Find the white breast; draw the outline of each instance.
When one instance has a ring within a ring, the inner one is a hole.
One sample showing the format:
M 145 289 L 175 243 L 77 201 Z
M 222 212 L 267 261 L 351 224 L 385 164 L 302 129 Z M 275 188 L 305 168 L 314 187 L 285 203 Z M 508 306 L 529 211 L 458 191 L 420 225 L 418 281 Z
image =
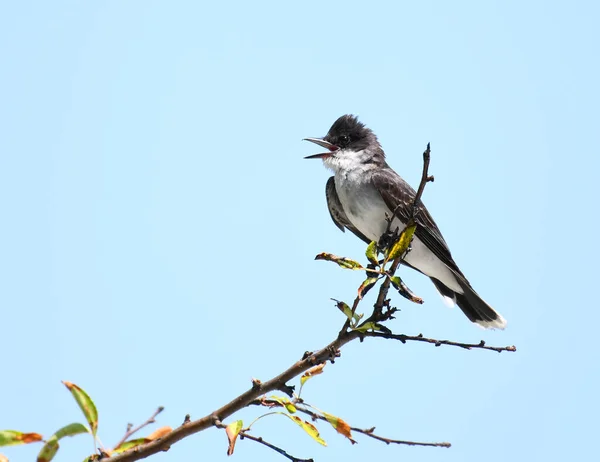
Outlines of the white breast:
M 345 175 L 341 174 L 335 174 L 335 180 L 336 190 L 342 205 L 347 216 L 357 229 L 368 238 L 377 242 L 386 228 L 387 224 L 385 220 L 385 215 L 390 212 L 385 203 L 375 188 L 369 183 L 362 183 L 356 176 L 350 173 Z

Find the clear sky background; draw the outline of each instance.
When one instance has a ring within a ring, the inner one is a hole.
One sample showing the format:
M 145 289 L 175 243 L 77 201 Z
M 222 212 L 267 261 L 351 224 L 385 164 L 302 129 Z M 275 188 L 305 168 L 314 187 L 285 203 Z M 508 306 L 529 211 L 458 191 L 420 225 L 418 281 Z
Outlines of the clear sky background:
M 319 428 L 330 447 L 322 448 L 280 415 L 258 422 L 255 433 L 301 457 L 329 460 L 435 461 L 592 460 L 597 452 L 600 376 L 598 345 L 598 253 L 599 8 L 596 2 L 374 2 L 166 2 L 146 1 L 5 1 L 0 5 L 0 211 L 0 336 L 3 348 L 0 387 L 0 427 L 46 434 L 82 417 L 60 380 L 70 380 L 88 390 L 100 411 L 99 437 L 109 446 L 121 437 L 128 422 L 141 423 L 159 404 L 166 407 L 159 424 L 178 426 L 186 413 L 198 419 L 249 388 L 251 378 L 268 379 L 335 336 L 344 320 L 328 298 L 351 300 L 363 276 L 312 259 L 321 250 L 363 259 L 364 245 L 351 234 L 338 232 L 328 215 L 323 191 L 329 174 L 319 162 L 301 159 L 317 151 L 301 138 L 324 135 L 337 116 L 353 112 L 379 135 L 391 165 L 413 185 L 419 183 L 424 145 L 431 141 L 433 182 L 423 196 L 463 270 L 479 293 L 509 320 L 506 331 L 486 332 L 468 322 L 459 310 L 446 308 L 426 277 L 404 270 L 403 279 L 427 302 L 420 307 L 393 296 L 402 313 L 389 325 L 395 332 L 519 347 L 515 355 L 372 340 L 346 346 L 341 359 L 305 386 L 306 400 L 361 427 L 376 426 L 380 435 L 423 441 L 451 441 L 452 449 L 391 447 L 358 435 L 355 447 L 322 423 Z M 180 442 L 152 461 L 226 460 L 226 436 L 214 428 Z M 253 442 L 241 441 L 233 457 L 237 460 L 283 461 L 283 457 Z M 56 461 L 82 460 L 93 449 L 89 436 L 65 440 Z M 40 445 L 0 449 L 13 461 L 34 461 Z M 239 414 L 247 423 L 259 410 L 253 409 Z

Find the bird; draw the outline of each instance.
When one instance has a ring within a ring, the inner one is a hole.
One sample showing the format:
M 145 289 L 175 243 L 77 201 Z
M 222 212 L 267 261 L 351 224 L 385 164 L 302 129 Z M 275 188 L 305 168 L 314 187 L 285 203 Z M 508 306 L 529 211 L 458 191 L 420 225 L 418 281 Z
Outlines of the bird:
M 305 159 L 321 159 L 326 167 L 335 173 L 327 180 L 325 192 L 330 216 L 337 227 L 343 232 L 348 229 L 365 243 L 378 242 L 389 226 L 387 219 L 395 213 L 392 228 L 403 229 L 410 219 L 416 194 L 414 189 L 387 164 L 385 153 L 374 132 L 359 121 L 357 116 L 347 114 L 337 118 L 324 138 L 307 138 L 303 139 L 325 148 L 326 152 L 310 155 Z M 504 329 L 507 321 L 477 294 L 456 263 L 436 223 L 423 203 L 419 200 L 414 218 L 416 228 L 409 252 L 402 263 L 429 277 L 447 305 L 452 306 L 457 305 L 470 321 L 486 328 Z

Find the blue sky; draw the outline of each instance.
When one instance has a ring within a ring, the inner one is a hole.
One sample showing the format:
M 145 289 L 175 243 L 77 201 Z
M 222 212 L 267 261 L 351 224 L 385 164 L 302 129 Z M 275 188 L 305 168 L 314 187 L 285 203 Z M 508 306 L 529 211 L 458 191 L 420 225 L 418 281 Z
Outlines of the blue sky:
M 437 461 L 574 460 L 591 457 L 595 450 L 600 380 L 596 336 L 600 317 L 597 305 L 598 147 L 598 5 L 593 2 L 212 2 L 23 2 L 0 5 L 0 126 L 0 199 L 4 225 L 0 229 L 0 331 L 4 350 L 0 388 L 0 427 L 50 434 L 60 426 L 82 418 L 60 379 L 75 382 L 91 393 L 100 411 L 99 435 L 107 446 L 119 440 L 127 422 L 140 423 L 162 404 L 161 424 L 179 426 L 185 414 L 200 418 L 248 388 L 252 376 L 266 380 L 334 337 L 343 321 L 329 297 L 350 301 L 363 276 L 312 259 L 321 250 L 362 259 L 364 245 L 350 233 L 341 234 L 328 217 L 323 190 L 329 174 L 318 162 L 301 159 L 316 149 L 301 138 L 324 135 L 333 121 L 344 113 L 356 114 L 379 135 L 391 165 L 414 186 L 419 181 L 422 149 L 431 141 L 433 182 L 423 196 L 461 267 L 479 293 L 509 320 L 505 332 L 486 332 L 473 325 L 458 310 L 445 308 L 428 279 L 405 270 L 402 277 L 426 302 L 422 307 L 394 298 L 402 313 L 389 325 L 395 332 L 519 347 L 515 355 L 379 341 L 348 345 L 335 365 L 307 384 L 303 396 L 314 405 L 361 427 L 375 426 L 381 435 L 405 439 L 453 442 L 453 449 L 392 447 L 362 437 L 354 447 L 321 424 L 329 448 L 322 448 L 280 416 L 260 421 L 255 432 L 295 455 L 320 460 L 406 460 Z M 226 460 L 226 437 L 212 429 L 175 445 L 154 461 Z M 65 441 L 55 461 L 80 460 L 92 450 L 91 441 L 81 436 Z M 236 460 L 285 460 L 262 446 L 243 440 L 236 449 Z M 1 448 L 11 460 L 34 460 L 40 446 Z M 239 413 L 248 422 L 255 409 Z

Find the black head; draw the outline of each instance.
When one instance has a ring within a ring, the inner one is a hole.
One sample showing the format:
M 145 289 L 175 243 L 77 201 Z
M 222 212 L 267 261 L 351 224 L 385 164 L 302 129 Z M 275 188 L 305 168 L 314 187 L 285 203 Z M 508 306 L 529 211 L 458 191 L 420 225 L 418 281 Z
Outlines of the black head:
M 353 115 L 344 115 L 336 120 L 324 138 L 306 138 L 304 139 L 325 148 L 329 151 L 305 157 L 305 159 L 322 159 L 328 167 L 335 169 L 348 168 L 348 165 L 365 163 L 385 165 L 385 155 L 375 134 Z
M 336 146 L 340 149 L 349 149 L 355 151 L 359 151 L 374 145 L 379 146 L 376 135 L 362 123 L 358 121 L 356 116 L 347 114 L 340 117 L 333 124 L 324 138 L 324 140 Z

